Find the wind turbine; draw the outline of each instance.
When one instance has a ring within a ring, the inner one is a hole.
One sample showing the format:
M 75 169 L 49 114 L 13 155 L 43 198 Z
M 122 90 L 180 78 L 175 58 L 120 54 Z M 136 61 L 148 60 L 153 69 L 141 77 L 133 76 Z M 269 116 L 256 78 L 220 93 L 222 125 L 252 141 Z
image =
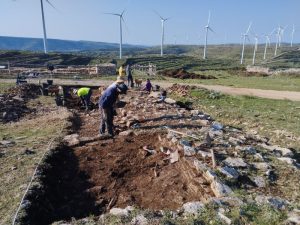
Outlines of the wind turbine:
M 119 58 L 122 59 L 122 21 L 125 22 L 123 17 L 125 10 L 123 10 L 121 14 L 115 13 L 104 13 L 107 14 L 117 16 L 119 17 L 119 22 L 120 38 L 120 42 L 119 46 L 120 44 L 119 51 Z
M 162 34 L 161 39 L 161 56 L 163 56 L 163 52 L 164 40 L 164 25 L 165 21 L 169 20 L 171 18 L 163 18 L 158 12 L 154 11 L 160 18 L 161 20 L 162 32 L 161 36 Z
M 270 44 L 270 35 L 265 35 L 266 41 L 265 46 L 264 55 L 263 59 L 265 60 L 266 59 L 266 55 L 268 46 L 270 46 L 271 42 Z
M 44 11 L 43 0 L 40 0 L 41 8 L 42 17 L 43 29 L 43 34 L 44 38 L 43 39 L 44 48 L 44 52 L 46 55 L 48 50 L 47 37 L 46 29 L 45 20 Z M 49 0 L 45 0 L 49 5 L 55 9 L 55 8 L 51 3 Z
M 277 39 L 275 49 L 274 56 L 278 55 L 277 54 L 278 47 L 282 46 L 281 45 L 281 44 L 283 33 L 287 26 L 284 28 L 283 27 L 279 25 L 277 29 L 277 35 L 276 33 Z
M 254 38 L 255 40 L 254 50 L 252 64 L 253 66 L 255 64 L 256 52 L 258 48 L 258 36 L 256 33 Z
M 242 35 L 243 40 L 242 47 L 241 59 L 240 63 L 243 64 L 244 55 L 245 45 L 246 37 L 249 41 L 249 34 L 248 34 L 252 25 L 252 23 L 251 21 L 246 32 L 243 34 Z
M 295 30 L 295 26 L 293 23 L 293 27 L 291 35 L 291 47 L 293 47 L 293 42 Z
M 206 59 L 207 43 L 208 33 L 209 29 L 211 32 L 214 32 L 211 28 L 209 24 L 210 24 L 210 20 L 211 14 L 209 10 L 208 22 L 206 26 L 205 27 L 206 31 L 205 38 L 205 43 L 204 48 L 203 59 Z

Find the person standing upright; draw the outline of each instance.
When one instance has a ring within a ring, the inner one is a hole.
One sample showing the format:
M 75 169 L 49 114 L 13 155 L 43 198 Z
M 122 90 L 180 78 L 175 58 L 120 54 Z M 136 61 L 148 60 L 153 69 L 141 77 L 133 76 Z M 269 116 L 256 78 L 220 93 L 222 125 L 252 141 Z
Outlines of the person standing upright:
M 132 73 L 131 66 L 129 63 L 126 67 L 126 74 L 128 83 L 128 87 L 131 87 L 132 88 L 134 84 L 133 82 L 133 78 Z
M 126 80 L 125 79 L 126 74 L 125 69 L 125 65 L 126 67 L 125 63 L 121 65 L 119 69 L 119 78 Z

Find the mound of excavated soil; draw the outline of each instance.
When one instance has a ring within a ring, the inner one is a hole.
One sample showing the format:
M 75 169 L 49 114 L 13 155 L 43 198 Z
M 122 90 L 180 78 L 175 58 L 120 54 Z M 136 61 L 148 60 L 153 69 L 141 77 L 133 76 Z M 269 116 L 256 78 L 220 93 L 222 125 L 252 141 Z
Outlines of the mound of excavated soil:
M 38 85 L 30 84 L 24 84 L 8 89 L 5 93 L 5 94 L 0 95 L 0 122 L 7 122 L 16 121 L 22 117 L 26 114 L 33 112 L 33 110 L 28 108 L 26 105 L 27 101 L 30 99 L 36 98 L 41 92 L 40 93 L 40 88 Z
M 190 73 L 183 69 L 173 69 L 171 70 L 165 70 L 160 73 L 161 75 L 174 78 L 185 79 L 215 79 L 217 78 L 211 75 L 204 75 L 200 74 Z

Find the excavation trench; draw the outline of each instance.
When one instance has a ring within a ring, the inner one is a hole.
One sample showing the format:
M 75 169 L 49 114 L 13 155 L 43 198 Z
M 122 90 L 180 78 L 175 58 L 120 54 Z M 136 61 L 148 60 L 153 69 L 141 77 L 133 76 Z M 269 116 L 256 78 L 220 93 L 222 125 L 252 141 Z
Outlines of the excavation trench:
M 123 208 L 129 205 L 144 209 L 159 210 L 178 210 L 185 202 L 198 201 L 204 201 L 213 196 L 210 185 L 198 171 L 193 166 L 193 161 L 188 157 L 184 157 L 182 151 L 179 152 L 180 156 L 179 162 L 171 163 L 167 156 L 159 150 L 162 144 L 158 138 L 166 136 L 166 132 L 158 129 L 148 129 L 134 135 L 118 136 L 114 139 L 92 141 L 72 147 L 60 146 L 52 152 L 41 166 L 39 176 L 40 184 L 33 188 L 27 199 L 31 202 L 27 209 L 27 216 L 24 221 L 34 224 L 46 224 L 56 221 L 74 218 L 83 218 L 91 214 L 98 215 L 108 211 L 111 207 L 118 207 Z M 73 121 L 75 132 L 82 136 L 92 137 L 97 135 L 99 118 L 98 111 L 91 116 L 81 114 Z M 154 121 L 145 121 L 144 125 L 158 127 L 167 123 L 175 124 L 177 119 L 171 120 L 167 118 Z M 144 145 L 156 150 L 156 154 L 150 154 L 143 149 Z M 120 130 L 126 130 L 122 126 Z

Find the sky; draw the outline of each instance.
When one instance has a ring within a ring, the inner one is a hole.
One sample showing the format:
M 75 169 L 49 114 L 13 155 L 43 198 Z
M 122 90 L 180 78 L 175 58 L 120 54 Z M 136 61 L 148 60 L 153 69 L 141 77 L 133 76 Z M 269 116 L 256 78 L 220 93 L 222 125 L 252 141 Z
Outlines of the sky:
M 124 9 L 123 43 L 145 45 L 159 45 L 161 37 L 161 24 L 160 19 L 154 11 L 158 12 L 161 16 L 170 18 L 165 24 L 165 44 L 203 44 L 205 39 L 205 27 L 207 23 L 209 10 L 211 14 L 210 26 L 216 33 L 208 33 L 208 44 L 241 43 L 241 34 L 245 32 L 250 22 L 253 23 L 251 33 L 260 35 L 259 43 L 264 43 L 265 39 L 264 35 L 270 33 L 279 25 L 286 27 L 283 38 L 283 42 L 290 42 L 293 24 L 295 24 L 296 31 L 294 35 L 294 42 L 300 43 L 300 0 L 48 0 L 54 5 L 56 10 L 44 1 L 44 6 L 48 38 L 71 40 L 80 40 L 119 43 L 119 18 L 105 13 L 121 13 Z M 0 36 L 29 37 L 43 38 L 43 34 L 40 4 L 40 0 L 0 0 L 0 19 L 1 23 Z M 254 38 L 250 36 L 250 42 L 254 42 Z M 275 34 L 272 38 L 273 43 L 276 39 Z

